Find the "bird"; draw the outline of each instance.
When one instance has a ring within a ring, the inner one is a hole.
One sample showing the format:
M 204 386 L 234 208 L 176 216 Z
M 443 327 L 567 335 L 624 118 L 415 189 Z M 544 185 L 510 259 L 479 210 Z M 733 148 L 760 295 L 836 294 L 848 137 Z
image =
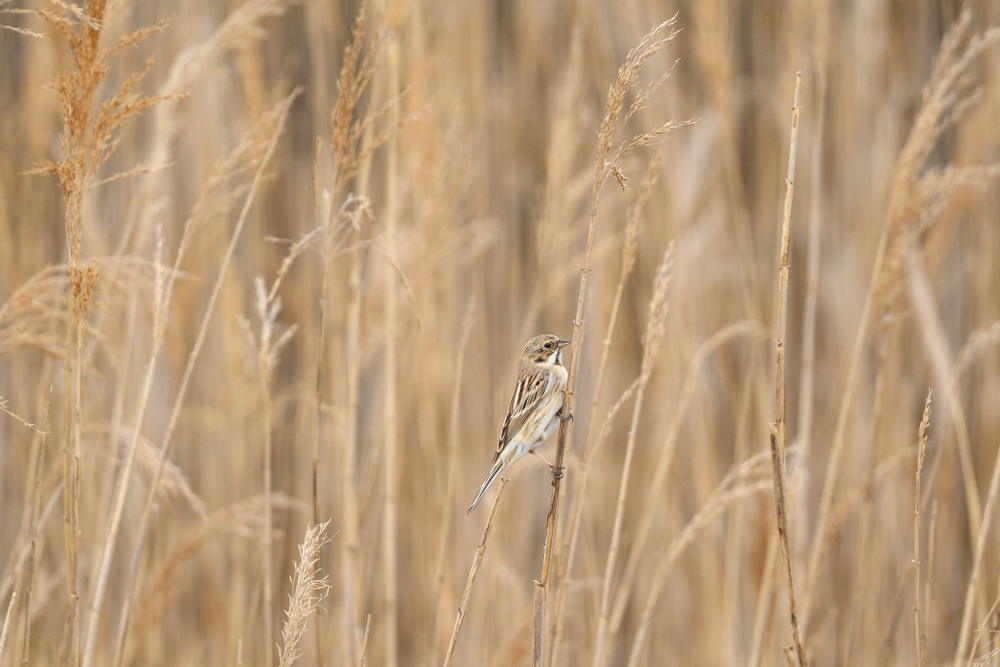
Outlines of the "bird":
M 553 432 L 562 418 L 561 410 L 568 377 L 567 369 L 562 365 L 562 351 L 570 342 L 550 333 L 532 337 L 525 345 L 519 361 L 519 374 L 506 416 L 503 422 L 492 468 L 467 513 L 471 513 L 480 502 L 486 492 L 501 473 L 526 454 L 531 452 L 555 470 L 554 465 L 535 451 Z

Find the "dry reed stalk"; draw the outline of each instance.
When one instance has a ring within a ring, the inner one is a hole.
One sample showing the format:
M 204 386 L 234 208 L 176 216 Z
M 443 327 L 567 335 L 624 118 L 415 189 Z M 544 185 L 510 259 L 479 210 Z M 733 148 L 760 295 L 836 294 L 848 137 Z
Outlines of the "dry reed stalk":
M 362 640 L 360 651 L 360 657 L 358 663 L 359 667 L 364 667 L 367 661 L 367 649 L 370 632 L 372 616 L 368 613 L 364 634 Z
M 84 192 L 101 184 L 97 174 L 118 146 L 117 132 L 131 119 L 153 104 L 158 98 L 139 95 L 132 91 L 152 66 L 151 60 L 135 74 L 126 78 L 116 93 L 97 106 L 95 102 L 102 79 L 109 69 L 109 59 L 120 50 L 137 44 L 150 34 L 163 28 L 163 23 L 143 28 L 122 38 L 108 50 L 100 49 L 106 6 L 105 0 L 94 0 L 76 14 L 77 22 L 63 13 L 74 15 L 73 9 L 59 3 L 56 10 L 34 10 L 68 43 L 76 69 L 58 77 L 52 85 L 62 106 L 64 128 L 60 140 L 63 156 L 60 162 L 44 161 L 34 173 L 56 174 L 63 195 L 70 290 L 68 298 L 65 344 L 63 439 L 64 531 L 67 572 L 67 648 L 71 664 L 79 663 L 79 601 L 78 580 L 81 486 L 79 425 L 82 411 L 82 350 L 91 293 L 98 276 L 95 264 L 82 268 L 82 245 Z
M 451 662 L 458 638 L 468 607 L 472 586 L 478 574 L 485 552 L 488 539 L 490 535 L 499 506 L 503 491 L 509 479 L 509 470 L 501 479 L 493 505 L 484 530 L 483 536 L 476 550 L 455 622 L 443 662 L 443 667 L 447 667 Z
M 596 415 L 599 406 L 613 338 L 624 293 L 625 284 L 635 264 L 639 223 L 643 209 L 651 194 L 658 177 L 662 156 L 662 148 L 648 163 L 646 174 L 638 195 L 630 210 L 622 250 L 620 274 L 608 321 L 607 331 L 602 341 L 602 349 L 596 376 L 591 403 L 591 414 Z M 593 450 L 594 419 L 588 427 L 581 461 L 580 478 L 575 487 L 569 511 L 569 527 L 560 552 L 563 556 L 558 563 L 557 583 L 551 651 L 548 664 L 558 665 L 559 647 L 564 622 L 565 602 L 572 580 L 571 575 L 582 516 Z M 604 424 L 609 424 L 612 416 L 610 412 Z
M 292 581 L 292 592 L 289 596 L 289 605 L 282 634 L 282 647 L 279 658 L 279 667 L 290 667 L 301 654 L 298 644 L 305 631 L 309 616 L 318 609 L 330 587 L 328 577 L 318 578 L 317 574 L 320 548 L 331 540 L 324 533 L 330 521 L 321 524 L 309 526 L 299 547 L 299 561 L 295 563 Z
M 31 631 L 31 619 L 30 608 L 33 590 L 36 565 L 39 516 L 44 465 L 44 438 L 40 438 L 40 443 L 38 448 L 33 485 L 31 513 L 31 521 L 29 531 L 29 550 L 25 582 L 24 623 L 21 663 L 26 666 L 29 662 L 29 651 Z M 46 393 L 41 414 L 47 415 L 49 403 L 48 397 L 50 393 Z M 43 377 L 48 377 L 49 361 L 45 360 Z M 39 385 L 41 390 L 45 385 Z
M 345 342 L 346 362 L 346 405 L 344 447 L 340 484 L 343 505 L 342 514 L 343 535 L 341 560 L 342 608 L 344 640 L 347 661 L 354 658 L 355 630 L 362 604 L 362 583 L 360 555 L 358 504 L 355 476 L 358 421 L 358 386 L 361 360 L 360 339 L 360 327 L 362 294 L 361 287 L 361 228 L 358 224 L 353 231 L 354 241 L 349 260 L 349 291 Z
M 927 438 L 931 408 L 931 393 L 929 389 L 927 396 L 923 413 L 918 430 L 918 448 L 915 477 L 914 526 L 913 556 L 914 574 L 914 599 L 913 612 L 915 661 L 917 667 L 921 667 L 923 662 L 921 621 L 920 614 L 920 598 L 921 594 L 920 581 L 920 535 L 921 495 L 920 491 L 921 473 L 926 452 Z
M 743 336 L 758 338 L 762 340 L 772 338 L 770 330 L 753 321 L 742 321 L 727 326 L 714 334 L 699 346 L 691 360 L 675 413 L 659 451 L 659 457 L 648 487 L 643 507 L 652 508 L 657 506 L 663 493 L 683 423 L 697 387 L 698 373 L 709 355 L 728 341 Z M 647 541 L 652 534 L 653 519 L 657 517 L 654 511 L 642 512 L 638 528 L 632 531 L 633 536 L 629 557 L 620 582 L 610 617 L 609 634 L 616 635 L 627 610 L 633 583 L 646 550 Z
M 613 174 L 624 188 L 624 176 L 619 165 L 620 160 L 636 148 L 649 145 L 659 137 L 678 127 L 695 121 L 669 121 L 629 140 L 623 140 L 624 126 L 647 103 L 669 72 L 636 95 L 632 103 L 625 109 L 625 98 L 638 84 L 640 73 L 645 62 L 678 34 L 674 27 L 677 19 L 676 15 L 648 32 L 629 53 L 608 93 L 604 116 L 598 136 L 590 217 L 572 338 L 572 352 L 566 391 L 561 414 L 572 415 L 572 405 L 583 338 L 583 328 L 587 289 L 600 194 L 607 179 Z M 542 558 L 541 574 L 535 587 L 534 639 L 538 642 L 544 641 L 547 587 L 566 445 L 571 427 L 571 421 L 562 421 L 559 426 Z M 535 645 L 533 654 L 537 659 L 533 667 L 541 667 L 540 660 L 544 653 L 543 647 Z
M 921 631 L 921 636 L 926 638 L 927 634 L 926 628 L 927 624 L 927 620 L 931 615 L 931 594 L 934 569 L 935 542 L 937 522 L 938 500 L 934 499 L 931 505 L 931 513 L 930 522 L 928 528 L 927 553 L 927 575 L 923 593 L 924 609 L 923 617 L 924 621 L 924 626 Z
M 466 350 L 474 321 L 475 300 L 470 298 L 463 323 L 455 364 L 455 375 L 451 403 L 446 450 L 447 454 L 445 492 L 441 522 L 440 541 L 434 575 L 435 591 L 445 591 L 446 566 L 449 543 L 452 531 L 452 509 L 454 500 L 459 431 L 460 427 L 462 382 L 465 363 Z M 446 616 L 448 606 L 444 595 L 439 595 L 434 624 L 432 639 L 436 643 L 443 630 L 441 622 Z
M 846 439 L 847 422 L 856 387 L 859 382 L 859 371 L 872 321 L 890 309 L 898 295 L 900 279 L 905 270 L 905 257 L 915 239 L 931 224 L 955 190 L 971 176 L 980 175 L 982 170 L 974 168 L 921 173 L 927 160 L 943 133 L 954 125 L 976 98 L 966 91 L 971 80 L 969 72 L 976 57 L 985 49 L 1000 39 L 1000 29 L 970 36 L 971 14 L 967 9 L 957 19 L 943 40 L 930 77 L 923 94 L 923 102 L 895 166 L 885 225 L 880 236 L 867 293 L 848 364 L 848 371 L 838 411 L 807 570 L 803 611 L 803 627 L 807 628 L 825 544 L 833 498 Z M 959 436 L 959 448 L 971 540 L 977 542 L 981 513 L 975 477 L 966 442 Z
M 615 517 L 604 573 L 598 629 L 594 652 L 594 667 L 601 667 L 606 659 L 605 647 L 608 634 L 608 626 L 612 597 L 612 586 L 623 525 L 630 473 L 645 390 L 659 355 L 659 348 L 665 331 L 668 308 L 668 295 L 673 257 L 674 244 L 670 243 L 656 272 L 646 329 L 643 336 L 643 354 L 639 379 L 627 441 L 616 506 Z
M 799 625 L 788 541 L 787 511 L 784 470 L 785 448 L 785 378 L 784 351 L 787 323 L 787 308 L 791 214 L 794 190 L 794 182 L 800 109 L 799 101 L 801 84 L 801 74 L 797 72 L 794 97 L 786 188 L 782 218 L 778 292 L 778 318 L 776 348 L 775 422 L 770 425 L 770 439 L 772 458 L 777 526 L 786 579 L 791 627 L 796 655 L 800 667 L 807 667 L 806 651 Z
M 170 455 L 173 436 L 191 377 L 207 334 L 208 326 L 238 240 L 246 221 L 266 167 L 272 156 L 292 102 L 301 93 L 297 90 L 282 100 L 262 118 L 233 155 L 241 155 L 248 151 L 257 156 L 249 162 L 255 167 L 255 173 L 233 232 L 202 319 L 197 337 L 188 359 L 162 441 L 157 468 L 148 492 L 131 561 L 130 577 L 115 647 L 121 647 L 124 641 L 139 563 L 158 487 Z M 197 221 L 199 213 L 197 204 L 180 243 L 175 261 L 175 270 L 170 274 L 162 293 L 157 295 L 154 322 L 154 348 L 149 360 L 137 410 L 137 417 L 125 464 L 116 484 L 115 502 L 99 562 L 99 570 L 95 578 L 93 599 L 89 615 L 90 619 L 83 665 L 90 667 L 96 642 L 98 624 L 114 548 L 124 509 L 144 417 L 155 369 L 155 362 L 162 344 L 166 321 L 165 310 L 169 307 L 178 266 L 186 247 L 192 221 Z
M 385 646 L 385 664 L 389 667 L 398 665 L 397 554 L 397 507 L 400 483 L 398 434 L 397 339 L 399 326 L 398 315 L 396 268 L 398 264 L 396 238 L 399 219 L 399 147 L 398 134 L 394 133 L 387 143 L 386 188 L 385 210 L 386 222 L 386 258 L 384 279 L 386 292 L 384 306 L 385 328 L 385 435 L 384 450 L 385 498 L 382 541 L 383 549 L 383 563 Z M 386 49 L 388 92 L 390 103 L 389 120 L 392 128 L 400 124 L 400 70 L 399 17 L 394 10 L 389 11 L 396 19 L 389 22 L 390 31 Z
M 320 515 L 319 480 L 321 445 L 324 441 L 323 412 L 327 366 L 326 354 L 328 344 L 327 340 L 328 305 L 331 276 L 330 267 L 332 253 L 330 235 L 321 233 L 323 252 L 323 265 L 320 294 L 316 360 L 316 370 L 314 395 L 316 424 L 311 463 L 311 495 L 312 523 L 318 524 Z M 322 217 L 319 229 L 326 230 L 332 215 L 332 202 L 328 193 L 324 191 L 322 202 Z M 353 658 L 353 621 L 349 628 L 349 641 L 345 642 L 349 659 Z M 352 535 L 356 535 L 356 530 L 352 530 L 352 524 L 345 522 L 345 541 Z M 344 465 L 345 475 L 349 469 L 353 480 L 353 463 L 345 460 Z M 344 486 L 344 492 L 354 496 L 353 486 Z M 345 586 L 345 592 L 351 589 Z M 314 173 L 316 168 L 314 160 Z

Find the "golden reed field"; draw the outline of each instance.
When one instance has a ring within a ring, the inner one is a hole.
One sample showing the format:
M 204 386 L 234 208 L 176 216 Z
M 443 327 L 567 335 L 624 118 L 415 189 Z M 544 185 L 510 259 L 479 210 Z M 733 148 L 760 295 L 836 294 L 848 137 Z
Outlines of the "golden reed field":
M 1000 660 L 1000 31 L 996 0 L 489 2 L 262 0 L 215 2 L 4 0 L 0 15 L 0 666 L 285 665 L 347 666 L 996 665 Z M 465 512 L 489 471 L 527 339 L 546 332 L 571 341 L 562 358 L 570 373 L 557 432 L 538 452 L 557 467 L 526 456 L 504 472 L 474 512 Z

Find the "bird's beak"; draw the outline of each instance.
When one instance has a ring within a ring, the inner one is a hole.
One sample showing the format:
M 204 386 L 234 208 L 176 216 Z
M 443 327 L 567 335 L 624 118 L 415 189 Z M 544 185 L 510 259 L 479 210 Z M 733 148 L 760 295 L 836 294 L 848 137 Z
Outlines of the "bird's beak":
M 567 346 L 571 344 L 571 342 L 567 340 L 564 340 L 560 339 L 557 344 L 557 348 L 562 348 Z

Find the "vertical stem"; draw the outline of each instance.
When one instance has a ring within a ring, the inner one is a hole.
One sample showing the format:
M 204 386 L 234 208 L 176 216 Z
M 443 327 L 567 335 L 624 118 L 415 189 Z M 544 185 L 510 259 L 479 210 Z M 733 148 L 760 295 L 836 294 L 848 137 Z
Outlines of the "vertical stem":
M 535 626 L 534 637 L 537 642 L 544 642 L 544 635 L 547 586 L 560 488 L 564 469 L 563 465 L 571 420 L 560 422 L 558 431 L 557 446 L 552 477 L 549 505 L 547 515 L 541 575 L 535 588 L 534 616 L 533 621 Z M 581 266 L 581 279 L 572 339 L 572 352 L 566 390 L 561 415 L 572 416 L 572 398 L 575 390 L 576 374 L 583 334 L 582 329 L 590 269 L 590 261 L 597 215 L 597 206 L 602 182 L 599 178 L 595 183 L 583 268 Z M 533 656 L 544 656 L 543 647 L 534 647 Z M 541 661 L 533 663 L 533 667 L 541 667 Z
M 795 88 L 786 190 L 783 212 L 779 269 L 778 320 L 776 348 L 775 419 L 770 428 L 770 443 L 771 447 L 778 535 L 783 559 L 788 592 L 790 620 L 795 650 L 800 667 L 807 667 L 807 659 L 803 640 L 800 633 L 787 536 L 787 514 L 784 473 L 785 437 L 785 395 L 784 350 L 787 320 L 787 302 L 791 213 L 794 189 L 794 175 L 797 149 L 798 127 L 800 111 L 799 101 L 801 84 L 801 74 L 797 72 Z
M 263 653 L 265 665 L 270 663 L 270 654 L 273 638 L 272 562 L 273 538 L 272 479 L 272 427 L 271 400 L 269 384 L 270 374 L 268 356 L 269 351 L 265 346 L 271 342 L 262 340 L 259 356 L 264 444 L 263 463 L 263 489 L 265 504 L 265 511 L 263 531 L 263 603 L 264 628 L 263 637 L 264 649 Z
M 323 411 L 325 366 L 326 330 L 328 312 L 329 286 L 329 250 L 327 250 L 323 265 L 322 288 L 320 303 L 320 316 L 317 351 L 317 367 L 315 397 L 316 409 L 316 438 L 314 444 L 311 473 L 313 524 L 317 524 L 319 515 L 319 472 L 320 444 L 323 439 Z
M 30 607 L 33 590 L 33 586 L 37 549 L 37 536 L 39 520 L 40 502 L 44 469 L 45 440 L 42 436 L 38 448 L 35 475 L 33 485 L 33 494 L 31 522 L 29 534 L 30 543 L 28 564 L 25 583 L 24 623 L 21 664 L 27 666 L 29 659 L 29 652 L 31 629 L 31 620 Z M 42 414 L 48 416 L 48 400 L 46 400 Z M 48 361 L 46 361 L 44 377 L 48 376 Z
M 11 620 L 17 596 L 16 592 L 12 592 L 2 629 L 0 632 L 0 659 L 2 659 L 3 652 L 5 647 Z
M 346 404 L 346 429 L 341 470 L 342 518 L 344 534 L 341 559 L 343 636 L 345 664 L 352 665 L 356 663 L 355 641 L 360 597 L 360 553 L 356 488 L 355 483 L 359 368 L 361 352 L 359 348 L 361 304 L 361 226 L 356 226 L 353 233 L 352 248 L 350 252 L 349 285 L 349 299 L 346 329 L 346 361 L 347 373 Z
M 920 562 L 921 476 L 924 459 L 926 451 L 927 431 L 929 424 L 931 397 L 930 390 L 925 403 L 925 408 L 918 432 L 918 446 L 917 463 L 915 475 L 914 528 L 914 540 L 913 544 L 914 552 L 913 560 L 915 576 L 914 587 L 914 603 L 913 610 L 915 663 L 917 667 L 922 667 L 922 638 L 920 616 L 920 598 L 921 594 L 920 575 Z
M 585 495 L 594 445 L 595 423 L 610 355 L 611 346 L 624 293 L 625 284 L 635 264 L 637 230 L 642 210 L 651 193 L 658 176 L 662 154 L 658 151 L 654 158 L 650 160 L 644 182 L 638 198 L 630 211 L 630 218 L 626 226 L 625 238 L 622 250 L 622 264 L 599 361 L 590 408 L 591 420 L 587 431 L 581 463 L 580 479 L 576 483 L 569 511 L 569 525 L 563 527 L 565 535 L 562 541 L 561 558 L 557 561 L 555 613 L 555 620 L 552 624 L 552 644 L 549 650 L 549 664 L 558 664 L 560 639 L 564 623 L 565 602 L 571 583 L 572 569 L 583 509 Z
M 328 311 L 331 253 L 329 233 L 328 229 L 323 232 L 324 255 L 320 307 L 320 317 L 317 348 L 317 362 L 315 387 L 316 431 L 311 468 L 313 525 L 319 525 L 319 477 L 320 449 L 323 438 L 323 411 L 326 369 L 326 334 Z M 345 625 L 344 647 L 347 652 L 345 665 L 353 661 L 353 633 L 354 620 L 349 611 L 350 607 L 344 606 Z M 346 456 L 341 472 L 347 479 L 343 485 L 343 493 L 353 499 L 353 460 L 348 460 L 350 456 Z M 325 663 L 325 655 L 322 644 L 322 630 L 318 629 L 316 636 L 319 663 L 322 667 Z M 344 595 L 348 595 L 353 581 L 347 563 L 351 561 L 345 561 L 344 570 Z M 358 544 L 351 541 L 351 523 L 345 519 L 345 549 L 351 544 Z M 330 217 L 329 210 L 323 210 L 323 224 L 327 224 Z M 332 204 L 327 197 L 324 201 L 324 207 L 330 208 Z M 345 449 L 353 454 L 353 448 L 349 442 Z M 344 514 L 348 513 L 346 502 Z
M 616 324 L 624 290 L 624 284 L 627 274 L 623 271 L 617 288 L 610 315 L 607 333 L 602 342 L 602 352 L 598 367 L 593 398 L 591 404 L 591 421 L 587 434 L 581 463 L 580 478 L 576 483 L 569 511 L 569 525 L 562 547 L 557 579 L 558 586 L 556 594 L 552 642 L 550 653 L 550 665 L 558 665 L 560 640 L 564 624 L 565 603 L 571 583 L 572 570 L 581 522 L 594 442 L 594 427 L 610 351 L 611 343 Z
M 64 367 L 63 438 L 63 494 L 64 516 L 64 541 L 67 570 L 68 614 L 67 618 L 71 656 L 77 653 L 72 647 L 76 644 L 77 624 L 76 620 L 79 601 L 77 586 L 76 527 L 73 502 L 75 495 L 76 476 L 74 466 L 74 460 L 71 449 L 73 404 L 72 400 L 75 353 L 73 338 L 76 331 L 76 308 L 72 287 L 68 298 L 66 332 L 66 354 Z M 70 266 L 75 266 L 71 257 Z
M 399 479 L 397 455 L 397 392 L 396 381 L 397 371 L 396 336 L 398 324 L 397 301 L 397 282 L 395 271 L 397 264 L 396 239 L 399 205 L 398 178 L 398 134 L 394 132 L 387 145 L 386 222 L 386 240 L 385 287 L 386 291 L 385 308 L 386 331 L 385 378 L 385 501 L 383 529 L 383 568 L 385 604 L 386 650 L 385 664 L 389 667 L 397 667 L 397 647 L 397 506 Z M 398 127 L 400 119 L 400 75 L 398 25 L 392 25 L 387 51 L 391 127 Z

